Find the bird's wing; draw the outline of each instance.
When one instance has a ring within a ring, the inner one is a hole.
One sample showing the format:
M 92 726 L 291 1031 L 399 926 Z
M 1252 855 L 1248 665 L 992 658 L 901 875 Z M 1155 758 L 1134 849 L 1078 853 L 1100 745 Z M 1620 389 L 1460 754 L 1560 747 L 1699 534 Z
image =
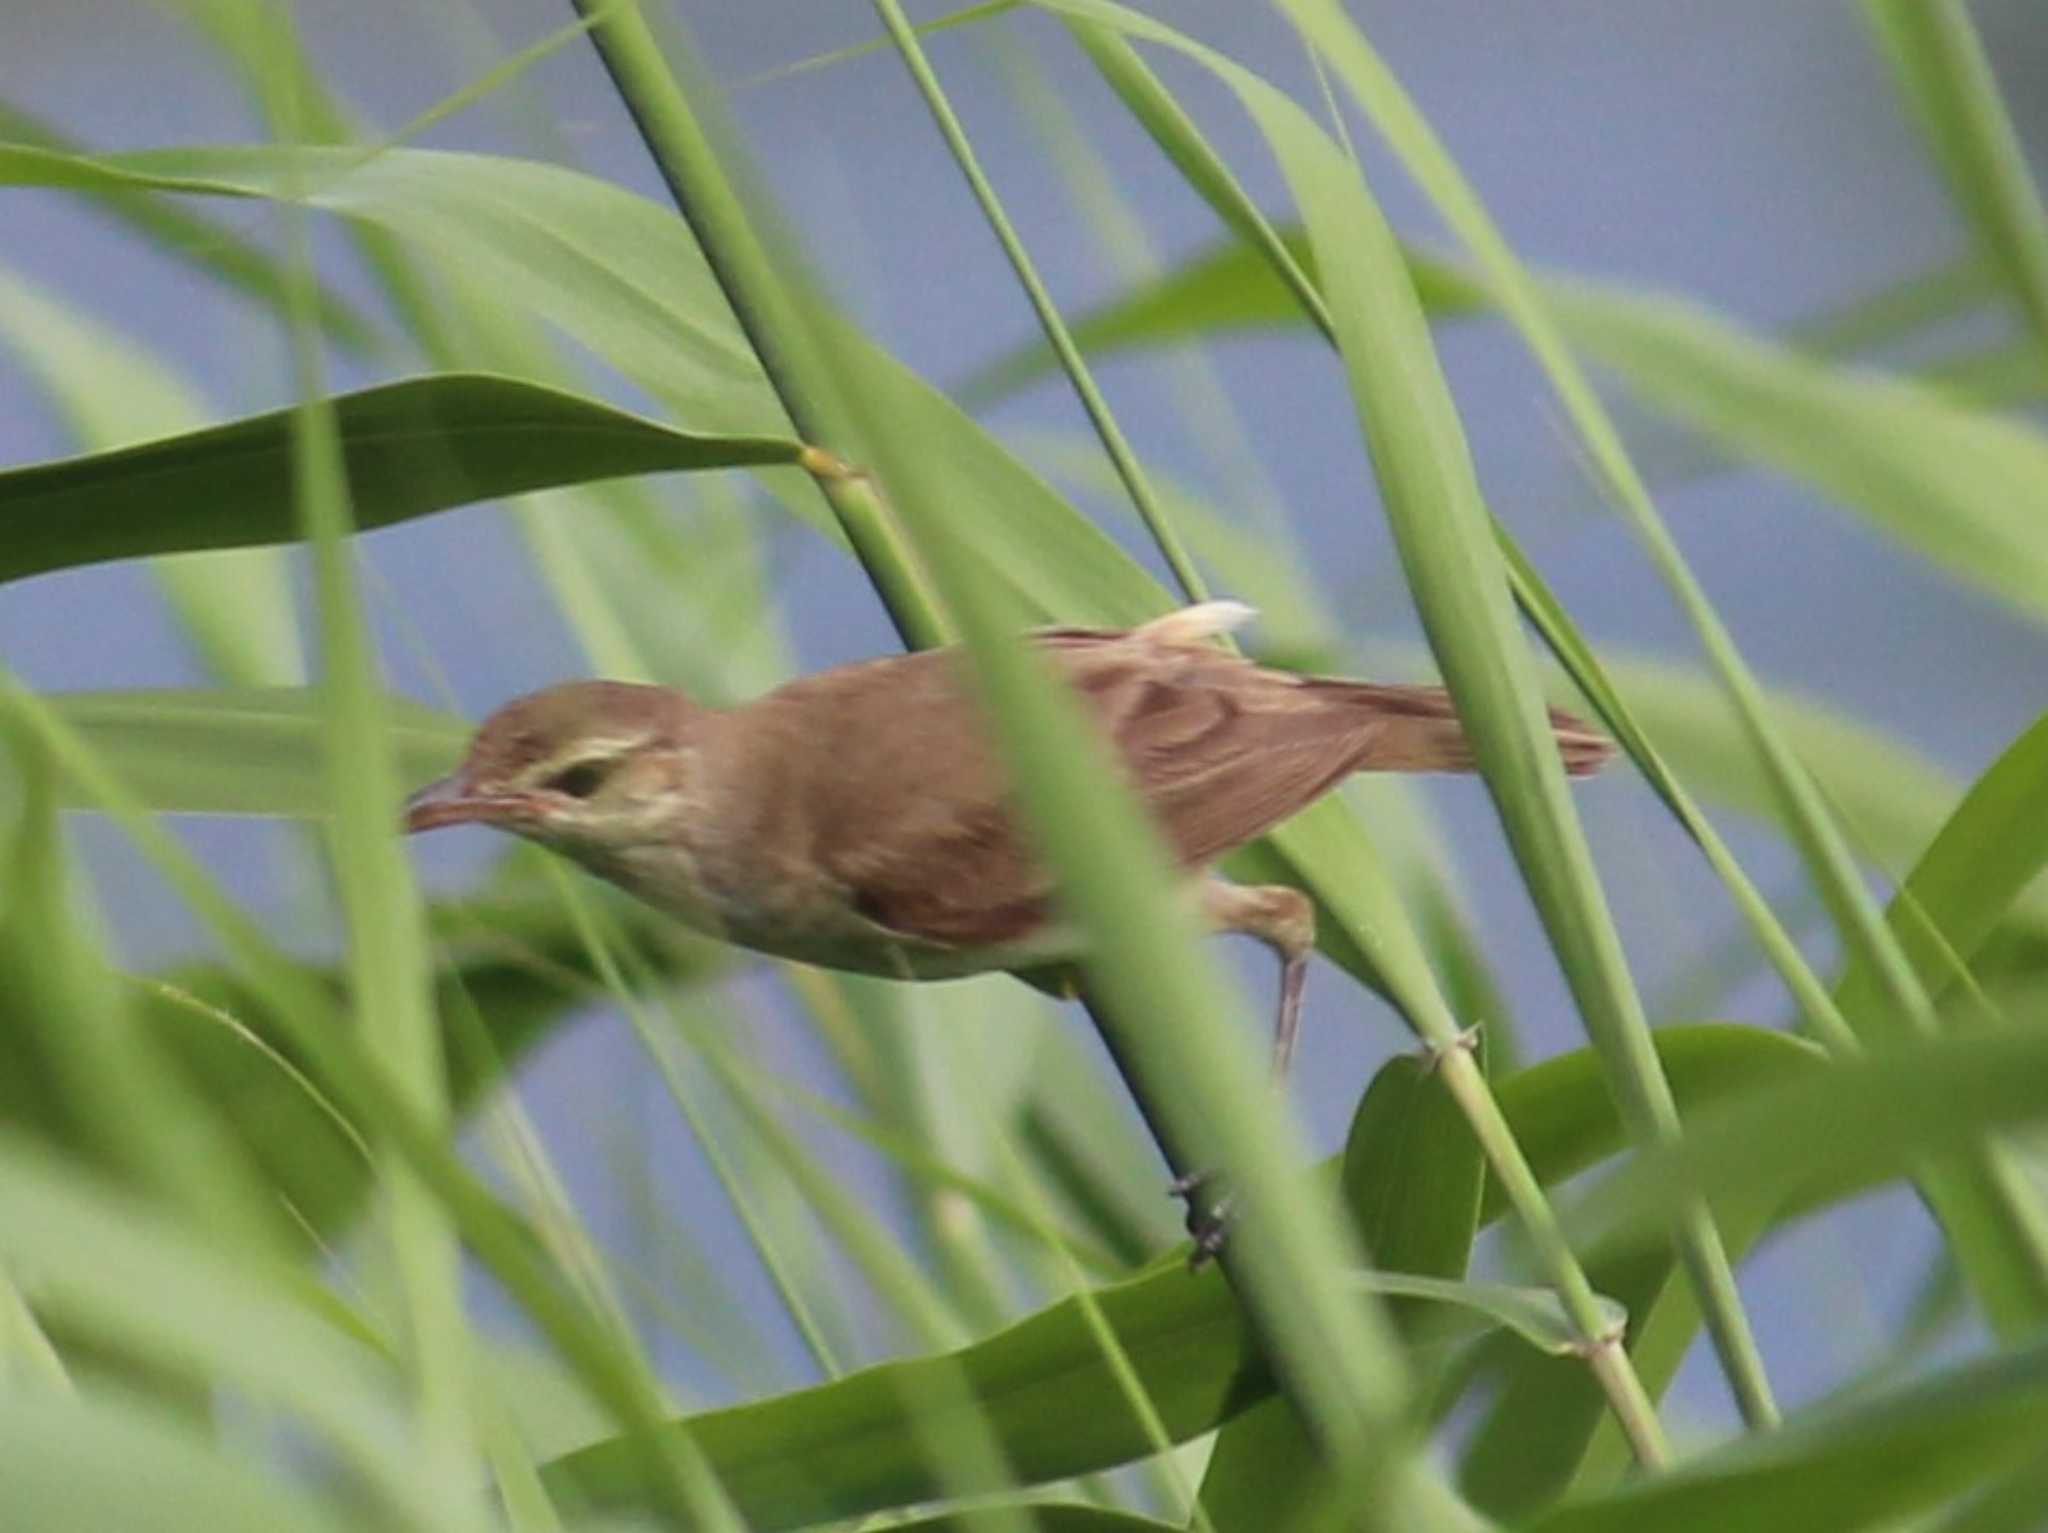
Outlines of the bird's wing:
M 779 693 L 797 704 L 792 713 L 826 730 L 830 748 L 803 752 L 816 776 L 792 795 L 810 807 L 810 839 L 815 858 L 862 918 L 896 936 L 950 948 L 990 947 L 1021 941 L 1045 927 L 1052 884 L 1028 850 L 1010 812 L 1007 780 L 952 654 L 934 651 L 876 661 L 814 679 L 831 689 L 830 715 L 821 722 L 803 681 Z
M 1416 689 L 1366 687 L 1273 671 L 1204 644 L 1141 644 L 1135 636 L 1056 630 L 1045 638 L 1102 727 L 1180 861 L 1191 868 L 1205 865 L 1299 811 L 1370 759 L 1376 747 L 1402 728 L 1399 699 Z
M 1084 702 L 1184 868 L 1199 869 L 1298 812 L 1355 771 L 1469 771 L 1474 757 L 1448 693 L 1437 687 L 1373 684 L 1269 670 L 1205 642 L 1249 613 L 1234 603 L 1205 603 L 1132 630 L 1046 629 L 1034 635 Z M 788 796 L 810 816 L 812 853 L 859 913 L 889 932 L 950 947 L 993 945 L 1028 938 L 1047 922 L 1052 885 L 1013 820 L 1007 779 L 952 651 L 927 651 L 824 673 L 784 688 L 792 731 L 823 732 L 828 748 L 797 751 L 811 776 Z M 1551 724 L 1568 772 L 1595 771 L 1612 753 L 1611 743 L 1568 714 L 1552 709 Z
M 803 796 L 820 807 L 814 831 L 817 856 L 863 916 L 893 933 L 957 948 L 1021 941 L 1045 924 L 1052 886 L 1013 818 L 1008 783 L 952 656 L 934 652 L 874 662 L 834 677 L 834 747 L 814 756 L 830 768 Z M 1262 668 L 1189 637 L 1055 628 L 1035 635 L 1079 693 L 1184 866 L 1199 868 L 1304 807 L 1358 765 L 1374 737 L 1373 716 L 1347 684 L 1320 684 Z

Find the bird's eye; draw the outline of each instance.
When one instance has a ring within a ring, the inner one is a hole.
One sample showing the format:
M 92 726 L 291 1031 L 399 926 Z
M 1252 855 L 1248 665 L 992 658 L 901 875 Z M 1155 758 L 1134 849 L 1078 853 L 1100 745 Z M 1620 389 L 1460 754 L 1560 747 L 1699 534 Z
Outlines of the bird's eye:
M 612 770 L 613 762 L 598 760 L 585 760 L 573 764 L 556 773 L 542 784 L 545 789 L 577 799 L 588 799 L 597 793 Z

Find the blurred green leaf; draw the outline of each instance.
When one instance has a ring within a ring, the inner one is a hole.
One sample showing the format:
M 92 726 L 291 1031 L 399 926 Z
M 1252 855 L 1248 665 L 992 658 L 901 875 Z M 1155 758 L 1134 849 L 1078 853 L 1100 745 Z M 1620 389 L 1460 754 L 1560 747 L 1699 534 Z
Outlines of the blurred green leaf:
M 148 242 L 152 249 L 276 311 L 281 310 L 285 281 L 276 256 L 226 222 L 194 216 L 173 198 L 148 189 L 102 182 L 77 185 L 95 207 Z M 358 353 L 376 352 L 382 342 L 370 322 L 329 286 L 321 286 L 316 297 L 321 329 L 334 344 Z M 0 102 L 0 139 L 59 156 L 89 155 L 90 151 L 12 103 Z
M 145 1030 L 103 951 L 87 904 L 75 895 L 55 804 L 56 757 L 27 725 L 24 693 L 0 690 L 0 775 L 18 776 L 23 790 L 19 813 L 0 816 L 0 970 L 0 1119 L 35 1125 L 68 1144 L 81 1161 L 116 1171 L 141 1190 L 170 1203 L 224 1246 L 274 1253 L 282 1220 L 202 1099 L 185 1089 Z
M 1891 903 L 1889 920 L 1902 946 L 1934 998 L 1967 977 L 1962 972 L 2048 862 L 2048 715 L 2044 715 L 2019 736 L 1972 786 L 1918 860 Z M 1845 1010 L 1864 1010 L 1882 1020 L 1879 991 L 1867 965 L 1852 961 L 1840 980 L 1836 996 Z
M 158 812 L 324 818 L 329 812 L 319 693 L 305 688 L 222 688 L 48 694 L 46 701 L 91 744 L 102 760 L 142 802 Z M 465 722 L 435 710 L 393 698 L 385 709 L 399 771 L 411 783 L 423 783 L 450 770 L 459 760 L 470 731 Z M 65 807 L 91 807 L 91 797 L 81 785 L 60 777 L 56 792 Z
M 362 1133 L 339 1107 L 340 1094 L 297 1045 L 271 991 L 228 964 L 198 962 L 138 982 L 146 1022 L 201 1095 L 222 1115 L 305 1226 L 322 1233 L 339 1233 L 359 1210 L 371 1182 Z M 428 915 L 438 958 L 437 997 L 451 1108 L 465 1114 L 519 1065 L 534 1046 L 567 1017 L 607 995 L 584 941 L 562 917 L 559 897 L 544 882 L 491 895 L 430 905 Z M 669 982 L 686 985 L 720 969 L 722 959 L 709 944 L 685 941 L 621 899 L 618 918 L 647 933 L 650 950 L 667 954 Z M 298 978 L 341 1001 L 343 975 L 330 965 L 305 964 Z
M 1503 1519 L 1529 1514 L 1571 1491 L 1601 1489 L 1630 1473 L 1634 1460 L 1607 1410 L 1605 1398 L 1579 1359 L 1545 1354 L 1501 1336 L 1481 1342 L 1473 1363 L 1487 1407 L 1460 1456 L 1458 1487 L 1480 1510 Z M 1632 1242 L 1614 1251 L 1596 1245 L 1585 1254 L 1589 1281 L 1627 1317 L 1625 1343 L 1646 1389 L 1659 1400 L 1700 1332 L 1700 1309 L 1669 1248 L 1647 1248 Z M 1768 1221 L 1755 1209 L 1724 1197 L 1714 1207 L 1732 1261 L 1742 1261 Z M 1674 1074 L 1674 1085 L 1684 1090 L 1684 1077 Z
M 1957 406 L 1930 389 L 1900 379 L 1812 362 L 1678 300 L 1627 296 L 1572 283 L 1549 287 L 1550 306 L 1570 341 L 1615 371 L 1646 402 L 1727 445 L 1739 455 L 1806 481 L 1902 543 L 2038 619 L 2044 611 L 2048 557 L 2036 535 L 2048 490 L 2048 443 L 2021 423 Z
M 0 271 L 0 337 L 39 383 L 81 449 L 103 450 L 193 429 L 206 419 L 199 397 L 171 367 L 133 338 L 117 333 L 98 318 L 4 271 Z M 203 659 L 220 680 L 242 685 L 296 685 L 305 682 L 307 671 L 293 605 L 287 556 L 278 549 L 244 549 L 162 557 L 152 562 L 152 574 Z
M 887 36 L 877 36 L 866 41 L 780 65 L 740 82 L 734 89 L 746 89 L 832 67 L 890 49 L 893 45 Z M 928 37 L 957 27 L 976 24 L 1015 8 L 1024 0 L 981 0 L 917 24 L 915 29 L 920 36 Z
M 1437 1072 L 1420 1057 L 1397 1054 L 1379 1069 L 1353 1116 L 1342 1160 L 1342 1190 L 1374 1266 L 1394 1272 L 1454 1280 L 1464 1275 L 1478 1224 L 1486 1172 L 1482 1150 Z
M 2048 344 L 2048 220 L 2028 165 L 2024 145 L 2002 99 L 1992 64 L 1962 0 L 1865 0 L 1863 9 L 1957 203 L 1972 227 L 1977 247 L 2001 273 L 2039 344 Z
M 1062 1478 L 1147 1455 L 1151 1446 L 1123 1400 L 1077 1301 L 1070 1299 L 951 1355 L 882 1365 L 829 1384 L 752 1404 L 691 1416 L 683 1425 L 751 1526 L 775 1530 L 956 1493 Z M 1271 1392 L 1273 1384 L 1219 1271 L 1191 1277 L 1176 1264 L 1172 1269 L 1097 1291 L 1095 1299 L 1175 1441 L 1199 1434 Z M 911 1418 L 936 1387 L 944 1400 L 964 1388 L 1001 1445 L 1011 1479 L 978 1488 L 951 1483 L 924 1453 Z M 560 1494 L 606 1508 L 635 1504 L 643 1497 L 625 1444 L 598 1444 L 549 1464 L 548 1479 Z
M 1787 1214 L 1808 1211 L 1917 1170 L 1931 1155 L 1966 1144 L 1992 1130 L 2036 1122 L 2048 1113 L 2048 1100 L 2038 1085 L 2048 1074 L 2048 1029 L 2015 1026 L 1906 1041 L 1859 1059 L 1829 1061 L 1823 1069 L 1797 1072 L 1691 1121 L 1684 1144 L 1639 1156 L 1588 1197 L 1571 1222 L 1635 1244 L 1654 1243 L 1666 1208 L 1670 1178 L 1685 1177 L 1712 1195 L 1738 1196 Z
M 995 1501 L 975 1510 L 897 1524 L 893 1533 L 987 1533 L 1011 1523 L 1041 1533 L 1181 1533 L 1181 1526 L 1098 1507 L 1072 1503 L 1027 1501 L 1011 1503 Z
M 598 179 L 545 164 L 497 157 L 389 148 L 204 147 L 89 157 L 0 144 L 0 181 L 91 191 L 145 190 L 297 201 L 404 238 L 497 298 L 558 325 L 704 429 L 775 436 L 789 430 L 684 224 L 661 207 Z
M 1461 1457 L 1459 1487 L 1480 1508 L 1499 1517 L 1522 1515 L 1548 1503 L 1570 1486 L 1617 1473 L 1629 1460 L 1606 1409 L 1606 1399 L 1581 1364 L 1490 1340 L 1480 1348 L 1481 1369 L 1498 1390 Z M 1630 1321 L 1625 1342 L 1647 1389 L 1659 1397 L 1700 1328 L 1699 1309 L 1668 1245 L 1631 1238 L 1591 1247 L 1586 1258 L 1589 1281 L 1626 1310 Z M 1780 1081 L 1804 1078 L 1826 1067 L 1820 1049 L 1788 1034 L 1717 1025 L 1661 1026 L 1654 1038 L 1687 1126 L 1719 1102 L 1736 1100 Z M 1603 1088 L 1593 1058 L 1581 1051 L 1537 1064 L 1502 1084 L 1501 1095 L 1519 1141 L 1549 1182 L 1574 1176 L 1612 1149 L 1612 1117 L 1586 1111 L 1587 1097 Z M 1715 1207 L 1731 1257 L 1740 1259 L 1769 1221 L 1783 1214 L 1782 1202 L 1723 1197 Z M 1485 1217 L 1499 1217 L 1504 1202 L 1497 1187 L 1487 1188 Z
M 262 1409 L 287 1411 L 391 1504 L 452 1527 L 478 1526 L 464 1488 L 435 1481 L 403 1448 L 399 1374 L 360 1320 L 303 1271 L 241 1251 L 224 1252 L 167 1213 L 52 1161 L 39 1143 L 11 1134 L 0 1137 L 0 1256 L 23 1280 L 23 1293 L 38 1312 L 61 1320 L 69 1332 L 125 1348 L 204 1387 L 231 1383 Z M 18 1507 L 19 1467 L 0 1471 L 10 1511 Z
M 1425 1300 L 1441 1304 L 1453 1312 L 1449 1323 L 1438 1322 L 1429 1328 L 1428 1339 L 1461 1334 L 1477 1328 L 1504 1330 L 1542 1354 L 1554 1357 L 1577 1356 L 1582 1346 L 1565 1307 L 1554 1292 L 1543 1288 L 1495 1283 L 1458 1282 L 1391 1271 L 1367 1271 L 1353 1275 L 1360 1289 L 1385 1296 Z M 1627 1310 L 1607 1296 L 1596 1296 L 1605 1326 L 1617 1331 L 1627 1322 Z
M 1849 716 L 1815 695 L 1782 687 L 1772 692 L 1772 721 L 1809 765 L 1845 824 L 1853 826 L 1858 846 L 1884 870 L 1907 866 L 1922 854 L 1962 794 L 1963 784 L 1950 772 L 1898 736 Z M 1705 798 L 1761 820 L 1772 817 L 1771 794 L 1724 692 L 1700 670 L 1624 647 L 1602 647 L 1600 662 L 1653 742 L 1670 757 L 1685 783 Z
M 204 419 L 202 397 L 169 365 L 135 339 L 111 328 L 100 318 L 13 272 L 0 268 L 0 345 L 15 355 L 25 374 L 48 396 L 58 417 L 85 448 L 102 449 L 169 435 L 192 428 Z
M 1412 1055 L 1396 1055 L 1378 1070 L 1355 1111 L 1341 1161 L 1341 1191 L 1369 1257 L 1384 1277 L 1447 1281 L 1464 1276 L 1478 1222 L 1485 1167 L 1479 1144 L 1436 1073 Z M 1259 1533 L 1277 1526 L 1297 1530 L 1345 1521 L 1315 1448 L 1287 1400 L 1275 1397 L 1228 1424 L 1220 1431 L 1201 1490 L 1201 1505 L 1216 1533 Z M 1394 1312 L 1406 1333 L 1413 1335 L 1423 1317 L 1416 1305 L 1397 1305 Z M 1569 1318 L 1550 1294 L 1544 1321 L 1570 1335 Z
M 2002 1480 L 1995 1481 L 1982 1494 L 1955 1507 L 1949 1515 L 1925 1523 L 1929 1533 L 2039 1533 L 2042 1507 L 2048 1504 L 2048 1463 L 2037 1458 L 2025 1462 Z
M 1517 1525 L 1521 1533 L 1728 1533 L 1809 1533 L 1819 1525 L 1837 1533 L 1891 1526 L 2037 1456 L 2042 1412 L 2048 1408 L 2048 1345 L 2038 1343 L 1957 1368 L 1868 1404 L 1817 1412 L 1773 1432 L 1718 1449 L 1661 1476 L 1639 1479 L 1604 1497 L 1566 1503 Z
M 1649 404 L 1736 453 L 1809 482 L 1903 543 L 2038 617 L 2048 602 L 2048 560 L 2034 535 L 2048 474 L 2048 445 L 2023 425 L 1963 407 L 1926 386 L 1811 360 L 1686 303 L 1555 277 L 1539 285 L 1549 312 L 1571 344 L 1614 371 Z M 1085 348 L 1149 345 L 1231 329 L 1306 325 L 1301 307 L 1257 250 L 1234 246 L 1203 253 L 1179 270 L 1076 321 L 1073 334 Z M 1485 288 L 1467 271 L 1411 252 L 1406 255 L 1418 294 L 1435 314 L 1463 314 L 1492 302 Z M 1043 371 L 1044 357 L 1027 347 L 995 361 L 963 386 L 963 397 L 987 400 Z M 1289 234 L 1287 249 L 1314 270 L 1301 235 Z
M 1544 1061 L 1498 1083 L 1497 1090 L 1518 1142 L 1546 1182 L 1568 1179 L 1620 1148 L 1611 1107 L 1598 1106 L 1605 1089 L 1594 1054 L 1583 1049 Z M 1652 1034 L 1682 1113 L 1690 1120 L 1711 1104 L 1736 1099 L 1778 1082 L 1816 1078 L 1827 1058 L 1816 1046 L 1783 1032 L 1734 1024 L 1666 1024 Z M 1500 1187 L 1489 1181 L 1482 1204 L 1482 1222 L 1490 1222 L 1506 1212 Z
M 1103 353 L 1175 344 L 1232 332 L 1308 326 L 1312 322 L 1299 299 L 1274 268 L 1282 260 L 1311 273 L 1313 260 L 1305 233 L 1297 226 L 1275 230 L 1278 252 L 1262 240 L 1257 247 L 1241 237 L 1206 247 L 1159 276 L 1076 317 L 1071 326 L 1075 340 L 1085 351 Z M 985 407 L 1046 375 L 1053 363 L 1048 347 L 1034 339 L 1001 353 L 959 383 L 958 396 L 976 407 Z M 1452 268 L 1404 250 L 1417 290 L 1433 313 L 1447 316 L 1483 310 L 1484 297 L 1468 278 L 1451 288 L 1434 282 Z
M 0 1396 L 0 1482 L 6 1486 L 8 1520 L 21 1529 L 94 1528 L 208 1529 L 215 1533 L 350 1533 L 363 1527 L 359 1511 L 320 1502 L 247 1454 L 227 1452 L 219 1439 L 114 1397 L 80 1403 L 29 1391 Z
M 1019 1482 L 1081 1474 L 1141 1457 L 1151 1450 L 1076 1301 L 1068 1299 L 997 1335 L 946 1356 L 886 1365 L 808 1390 L 687 1418 L 681 1423 L 748 1516 L 769 1529 L 896 1505 L 940 1490 L 905 1421 L 925 1370 L 960 1369 Z M 1146 1275 L 1096 1292 L 1097 1300 L 1176 1441 L 1199 1435 L 1273 1395 L 1255 1344 L 1219 1273 L 1188 1276 L 1177 1257 Z M 1544 1183 L 1563 1181 L 1622 1148 L 1623 1138 L 1597 1059 L 1584 1049 L 1498 1082 L 1501 1110 Z M 1660 1028 L 1655 1039 L 1683 1109 L 1694 1114 L 1791 1069 L 1811 1068 L 1818 1051 L 1784 1034 L 1730 1024 Z M 579 1449 L 548 1466 L 552 1483 L 601 1507 L 623 1507 L 644 1499 L 630 1444 L 622 1440 Z M 1435 1226 L 1439 1209 L 1415 1210 L 1423 1227 Z M 1399 1136 L 1404 1156 L 1425 1141 Z M 1483 1215 L 1489 1221 L 1502 1213 L 1497 1195 Z M 1414 1082 L 1382 1096 L 1407 1098 Z

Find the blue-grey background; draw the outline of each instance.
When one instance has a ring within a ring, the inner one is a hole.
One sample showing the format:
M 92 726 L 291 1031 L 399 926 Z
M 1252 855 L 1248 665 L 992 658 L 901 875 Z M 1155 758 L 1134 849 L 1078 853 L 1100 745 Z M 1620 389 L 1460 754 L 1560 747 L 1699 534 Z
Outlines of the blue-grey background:
M 1785 324 L 1961 254 L 1967 241 L 1851 3 L 1355 0 L 1353 7 L 1526 259 L 1684 294 L 1758 328 Z M 904 360 L 943 384 L 1033 333 L 1025 305 L 896 62 L 885 54 L 766 80 L 781 65 L 870 38 L 877 24 L 857 0 L 688 1 L 678 9 L 731 102 L 757 169 L 837 293 Z M 1960 776 L 1975 773 L 2041 708 L 2044 644 L 2035 628 L 1895 552 L 1801 487 L 1746 471 L 1683 486 L 1662 507 L 1758 671 L 1893 731 Z M 988 166 L 1062 303 L 1077 310 L 1118 290 L 1098 238 L 1016 104 L 999 50 L 1024 50 L 1047 73 L 1164 258 L 1201 248 L 1216 228 L 1047 22 L 939 36 L 931 46 Z M 1445 352 L 1486 488 L 1595 639 L 1683 656 L 1690 639 L 1626 541 L 1600 513 L 1541 381 L 1497 326 L 1449 330 Z M 1415 639 L 1340 378 L 1314 342 L 1278 336 L 1229 340 L 1212 353 L 1268 488 L 1363 657 Z M 257 122 L 217 65 L 165 11 L 119 0 L 11 0 L 0 12 L 0 96 L 104 148 L 249 140 Z M 290 398 L 279 340 L 260 316 L 59 196 L 11 189 L 0 195 L 0 267 L 63 296 L 177 364 L 223 417 Z M 401 611 L 470 713 L 580 667 L 515 543 L 478 507 L 367 539 L 371 599 L 388 634 Z M 1794 1401 L 1825 1389 L 1908 1291 L 1928 1242 L 1912 1200 L 1889 1194 L 1775 1244 L 1745 1275 L 1776 1379 Z M 566 20 L 566 7 L 507 0 L 436 10 L 385 0 L 304 0 L 301 24 L 331 83 L 387 131 Z M 141 573 L 115 566 L 44 578 L 0 592 L 0 661 L 41 689 L 192 683 L 197 669 Z M 1652 994 L 1733 929 L 1724 901 L 1640 789 L 1617 779 L 1582 794 L 1633 956 Z M 433 129 L 424 144 L 556 156 L 658 196 L 645 159 L 586 50 L 572 47 L 536 66 L 514 92 Z M 1575 1025 L 1476 785 L 1434 786 L 1478 927 L 1539 1049 L 1569 1047 Z M 528 1099 L 587 1209 L 616 1204 L 586 1128 L 592 1113 L 665 1111 L 617 1020 L 592 1019 L 547 1048 L 527 1077 Z M 1300 1097 L 1317 1143 L 1332 1144 L 1374 1063 L 1403 1042 L 1386 1014 L 1322 974 L 1313 990 Z M 791 534 L 776 567 L 802 662 L 813 666 L 886 650 L 892 636 L 858 574 L 809 535 Z M 188 950 L 200 934 L 103 827 L 81 826 L 126 954 L 145 962 Z M 2031 0 L 1984 0 L 1973 11 L 2037 165 L 2048 137 L 2048 29 Z M 1109 396 L 1138 445 L 1163 469 L 1197 479 L 1212 472 L 1155 360 L 1105 365 Z M 1242 0 L 1192 0 L 1159 13 L 1312 98 L 1313 84 L 1286 27 Z M 29 380 L 0 353 L 0 463 L 59 456 L 71 447 Z M 1254 134 L 1207 80 L 1158 60 L 1273 210 L 1285 201 Z M 269 826 L 197 821 L 180 827 L 250 899 L 263 898 Z M 732 1224 L 678 1133 L 663 1195 L 751 1272 Z M 1002 427 L 1074 427 L 1078 415 L 1050 384 L 995 413 Z M 1369 167 L 1404 233 L 1437 234 L 1423 202 L 1367 150 Z M 421 848 L 434 883 L 458 885 L 487 855 L 480 836 Z M 1792 887 L 1792 867 L 1772 839 L 1738 827 L 1737 843 L 1770 890 Z M 1677 1398 L 1704 1425 L 1727 1417 L 1711 1372 L 1694 1366 Z M 1834 1285 L 1827 1324 L 1786 1297 L 1819 1273 Z M 1777 994 L 1761 985 L 1739 997 L 1745 1018 L 1779 1020 Z M 265 227 L 260 209 L 207 208 L 252 232 Z

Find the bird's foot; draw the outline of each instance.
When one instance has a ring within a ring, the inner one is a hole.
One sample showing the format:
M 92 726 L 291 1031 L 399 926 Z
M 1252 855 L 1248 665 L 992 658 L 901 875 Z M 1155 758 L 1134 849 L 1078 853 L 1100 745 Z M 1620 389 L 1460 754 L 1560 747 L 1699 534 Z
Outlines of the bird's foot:
M 1234 1195 L 1224 1184 L 1220 1174 L 1211 1169 L 1178 1176 L 1169 1185 L 1169 1195 L 1183 1199 L 1187 1204 L 1186 1228 L 1193 1242 L 1189 1257 L 1189 1271 L 1197 1271 L 1223 1251 L 1233 1213 Z

